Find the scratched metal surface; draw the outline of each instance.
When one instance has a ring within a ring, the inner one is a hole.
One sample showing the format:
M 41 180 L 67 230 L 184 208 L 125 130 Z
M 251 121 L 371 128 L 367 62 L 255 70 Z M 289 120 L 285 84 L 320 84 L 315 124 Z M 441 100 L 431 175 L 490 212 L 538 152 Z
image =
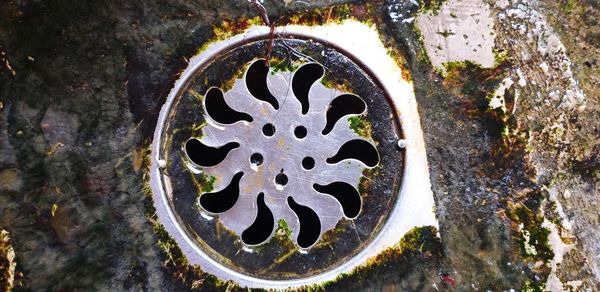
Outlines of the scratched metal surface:
M 203 136 L 199 140 L 209 146 L 218 147 L 231 142 L 238 142 L 241 146 L 231 151 L 224 160 L 216 166 L 203 168 L 192 164 L 188 166 L 203 170 L 207 175 L 218 178 L 214 186 L 216 191 L 225 188 L 236 173 L 242 171 L 244 174 L 240 182 L 240 196 L 234 207 L 217 216 L 225 227 L 240 235 L 252 224 L 257 215 L 256 199 L 259 193 L 264 192 L 266 204 L 273 213 L 276 222 L 283 218 L 287 223 L 296 242 L 300 229 L 299 222 L 287 202 L 288 196 L 294 197 L 295 201 L 314 210 L 318 215 L 321 222 L 320 234 L 332 229 L 344 215 L 341 206 L 334 197 L 317 192 L 313 187 L 314 182 L 323 185 L 338 181 L 357 187 L 363 171 L 367 166 L 359 160 L 347 160 L 333 164 L 325 163 L 326 159 L 335 155 L 343 144 L 351 140 L 362 138 L 350 128 L 346 117 L 339 120 L 331 133 L 322 136 L 321 131 L 325 126 L 327 108 L 332 100 L 343 93 L 331 88 L 327 88 L 318 81 L 310 88 L 309 99 L 310 109 L 306 115 L 301 114 L 301 105 L 291 89 L 292 71 L 266 75 L 269 90 L 278 100 L 280 108 L 276 110 L 268 103 L 257 99 L 251 95 L 247 88 L 245 78 L 237 79 L 232 88 L 225 93 L 225 100 L 234 110 L 250 114 L 253 118 L 252 122 L 237 122 L 231 125 L 220 124 L 209 117 L 207 126 L 203 128 Z M 299 125 L 306 126 L 308 134 L 304 139 L 299 139 L 294 136 L 294 128 Z M 302 160 L 305 156 L 315 158 L 316 164 L 313 169 L 307 170 L 302 167 Z M 257 167 L 252 165 L 250 158 L 253 153 L 261 153 L 264 158 L 264 163 Z M 275 179 L 282 169 L 290 181 L 283 187 L 276 184 Z M 266 137 L 262 132 L 262 126 L 269 123 L 273 124 L 276 130 L 274 136 Z M 208 115 L 204 106 L 204 115 Z

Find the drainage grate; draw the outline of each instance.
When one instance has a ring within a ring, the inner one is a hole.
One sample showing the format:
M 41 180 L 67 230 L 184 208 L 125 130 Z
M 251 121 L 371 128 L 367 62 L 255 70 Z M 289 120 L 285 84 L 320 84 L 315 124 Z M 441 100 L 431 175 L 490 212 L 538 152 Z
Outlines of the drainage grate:
M 216 87 L 210 87 L 204 96 L 203 109 L 207 122 L 201 137 L 192 137 L 185 144 L 184 151 L 191 162 L 188 166 L 192 172 L 201 172 L 205 175 L 222 179 L 226 185 L 223 189 L 201 194 L 198 201 L 202 210 L 211 215 L 220 215 L 219 219 L 224 226 L 241 236 L 242 242 L 247 245 L 259 245 L 270 239 L 276 230 L 276 221 L 283 220 L 295 231 L 294 239 L 301 248 L 308 248 L 315 244 L 322 233 L 333 228 L 341 218 L 354 219 L 360 214 L 361 197 L 358 191 L 358 183 L 364 170 L 375 167 L 379 161 L 379 155 L 369 136 L 362 137 L 350 128 L 346 118 L 353 116 L 360 116 L 366 112 L 366 103 L 357 95 L 338 92 L 319 83 L 325 72 L 324 68 L 316 63 L 304 64 L 293 73 L 287 72 L 270 73 L 265 60 L 259 59 L 251 64 L 244 77 L 235 81 L 233 87 L 226 92 Z
M 287 281 L 312 277 L 344 265 L 376 240 L 396 205 L 402 179 L 403 153 L 397 146 L 398 139 L 402 137 L 398 118 L 385 93 L 364 67 L 341 50 L 323 42 L 297 35 L 288 35 L 275 40 L 269 68 L 262 57 L 268 44 L 265 36 L 243 39 L 218 48 L 186 72 L 172 92 L 159 121 L 153 152 L 158 158 L 156 168 L 159 179 L 158 204 L 159 214 L 164 205 L 169 216 L 161 215 L 161 220 L 182 247 L 191 262 L 203 264 L 203 268 L 238 275 L 225 278 L 247 281 Z

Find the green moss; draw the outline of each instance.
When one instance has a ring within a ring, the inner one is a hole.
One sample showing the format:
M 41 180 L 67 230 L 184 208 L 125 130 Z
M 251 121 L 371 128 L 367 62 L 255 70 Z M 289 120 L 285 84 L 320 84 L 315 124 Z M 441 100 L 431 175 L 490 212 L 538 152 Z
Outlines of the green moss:
M 192 125 L 191 132 L 191 136 L 195 138 L 200 139 L 205 136 L 204 135 L 203 129 L 207 124 L 207 122 L 205 121 L 200 124 L 196 124 Z
M 427 226 L 423 227 L 415 227 L 405 234 L 401 240 L 399 246 L 403 254 L 412 253 L 416 253 L 421 254 L 426 252 L 433 253 L 437 255 L 441 255 L 443 251 L 442 251 L 439 239 L 437 235 L 437 229 L 432 226 Z
M 421 13 L 425 13 L 433 15 L 437 15 L 439 12 L 445 0 L 419 0 L 419 12 Z
M 171 264 L 176 265 L 187 265 L 188 263 L 182 252 L 179 248 L 175 241 L 167 232 L 159 221 L 153 202 L 152 196 L 153 196 L 152 190 L 149 183 L 147 173 L 149 173 L 148 169 L 149 165 L 148 157 L 145 161 L 146 166 L 144 176 L 144 182 L 142 190 L 145 196 L 144 204 L 146 217 L 148 218 L 157 237 L 158 245 L 164 253 L 166 259 L 163 264 L 167 265 Z
M 412 77 L 410 69 L 406 59 L 396 46 L 395 42 L 389 39 L 385 40 L 384 33 L 380 33 L 380 38 L 384 44 L 389 56 L 397 63 L 401 70 L 402 78 L 407 81 L 412 81 Z
M 214 185 L 217 177 L 211 176 L 210 177 L 203 172 L 202 172 L 198 181 L 197 181 L 199 189 L 202 193 L 208 193 L 213 191 L 214 189 Z
M 360 136 L 367 138 L 371 138 L 371 126 L 365 115 L 361 115 L 357 116 L 353 116 L 347 119 L 350 127 L 354 132 Z
M 323 77 L 321 79 L 321 83 L 326 87 L 335 89 L 341 92 L 349 93 L 353 93 L 352 87 L 348 84 L 348 80 L 343 80 L 329 75 L 329 74 L 325 73 Z
M 541 260 L 548 264 L 554 257 L 554 253 L 548 241 L 548 237 L 550 233 L 549 229 L 541 226 L 544 221 L 544 216 L 541 211 L 541 206 L 543 199 L 541 192 L 535 192 L 528 195 L 527 199 L 523 202 L 510 205 L 510 215 L 512 220 L 520 225 L 521 235 L 519 241 L 522 255 L 533 262 Z
M 522 290 L 525 292 L 541 292 L 546 291 L 545 289 L 546 287 L 545 282 L 535 282 L 531 280 L 529 280 L 523 285 Z
M 429 58 L 425 49 L 425 46 L 424 37 L 422 33 L 418 27 L 413 22 L 413 26 L 412 26 L 414 34 L 415 34 L 415 39 L 417 44 L 417 48 L 416 55 L 417 59 L 420 63 L 427 64 L 431 66 L 432 64 Z
M 287 237 L 285 238 L 291 239 L 292 233 L 292 232 L 287 223 L 284 219 L 279 219 L 278 224 L 278 228 L 276 232 L 277 235 L 281 235 Z
M 233 77 L 227 80 L 222 80 L 218 87 L 224 92 L 226 92 L 230 90 L 234 85 L 236 80 L 241 79 L 243 78 L 245 73 L 247 69 L 250 64 L 249 63 L 240 67 L 234 75 L 233 73 Z
M 578 0 L 564 0 L 560 2 L 562 3 L 561 10 L 566 13 L 569 13 L 575 10 L 579 5 Z
M 144 206 L 146 217 L 151 225 L 154 232 L 163 257 L 163 265 L 182 286 L 187 288 L 184 290 L 205 289 L 209 291 L 219 290 L 236 291 L 242 291 L 241 287 L 232 281 L 223 281 L 210 274 L 204 273 L 199 266 L 191 265 L 175 241 L 160 223 L 153 202 L 152 190 L 149 183 L 149 178 L 150 154 L 149 147 L 146 147 L 143 163 L 144 169 L 142 191 L 144 195 Z M 214 184 L 214 176 L 208 180 L 208 185 Z
M 477 72 L 482 70 L 482 66 L 469 60 L 464 61 L 453 61 L 447 62 L 443 64 L 443 72 L 440 72 L 444 78 L 455 79 L 459 77 L 459 74 L 463 74 L 472 75 Z
M 447 30 L 439 32 L 436 33 L 446 38 L 452 35 L 455 35 L 455 33 L 451 31 Z
M 343 4 L 324 8 L 319 8 L 303 12 L 305 13 L 292 13 L 286 16 L 287 18 L 286 24 L 320 25 L 331 23 L 340 23 L 348 19 L 354 19 L 365 22 L 370 22 L 366 19 L 372 19 L 372 17 L 364 17 L 372 13 L 370 5 L 352 4 Z
M 379 167 L 377 166 L 373 168 L 367 168 L 363 170 L 362 175 L 359 181 L 357 188 L 362 197 L 368 196 L 369 192 L 369 187 L 371 180 L 379 171 Z
M 433 260 L 439 260 L 443 254 L 443 247 L 436 228 L 432 226 L 425 226 L 421 227 L 416 227 L 407 232 L 402 238 L 399 243 L 384 250 L 375 257 L 368 260 L 366 264 L 356 267 L 350 272 L 341 274 L 333 280 L 322 283 L 304 286 L 296 290 L 301 291 L 309 291 L 346 290 L 355 282 L 374 277 L 378 273 L 390 271 L 390 266 L 399 267 L 399 269 L 393 271 L 396 276 L 401 277 L 412 270 L 413 265 L 420 265 Z
M 493 49 L 494 59 L 494 65 L 492 66 L 497 67 L 503 65 L 505 65 L 505 63 L 509 62 L 510 58 L 508 56 L 508 51 L 504 50 L 498 50 L 498 49 L 494 47 Z
M 201 46 L 196 53 L 197 55 L 203 52 L 211 45 L 216 42 L 221 41 L 230 37 L 234 35 L 242 32 L 252 26 L 259 25 L 263 24 L 262 20 L 260 16 L 257 16 L 252 18 L 245 18 L 237 20 L 223 19 L 221 23 L 218 25 L 213 26 L 212 37 Z
M 557 203 L 554 201 L 548 201 L 546 205 L 545 212 L 545 217 L 551 222 L 558 226 L 562 224 L 561 220 L 562 221 L 557 209 Z
M 279 219 L 277 223 L 277 227 L 273 239 L 277 242 L 274 244 L 278 247 L 275 249 L 269 244 L 262 244 L 258 246 L 253 247 L 253 251 L 260 253 L 270 254 L 274 252 L 279 256 L 274 259 L 271 264 L 266 270 L 272 270 L 276 266 L 281 264 L 287 261 L 291 257 L 297 253 L 300 249 L 294 242 L 292 238 L 292 232 L 287 223 L 284 219 Z
M 284 59 L 275 58 L 271 58 L 269 63 L 271 70 L 271 74 L 273 75 L 279 72 L 293 72 L 297 69 L 299 68 L 300 64 L 292 61 L 292 60 L 288 58 Z
M 355 268 L 353 271 L 339 275 L 336 279 L 319 285 L 314 285 L 304 288 L 309 291 L 322 291 L 331 289 L 335 290 L 337 284 L 342 287 L 346 284 L 354 282 L 360 279 L 366 279 L 383 270 L 389 270 L 389 266 L 408 267 L 397 271 L 397 275 L 399 276 L 410 271 L 409 263 L 416 261 L 424 261 L 428 259 L 439 259 L 443 254 L 443 247 L 436 228 L 432 226 L 426 226 L 422 227 L 416 227 L 407 232 L 402 238 L 399 243 L 383 251 L 363 265 Z
M 360 194 L 364 194 L 368 193 L 369 180 L 367 177 L 363 176 L 359 179 L 358 189 Z
M 468 117 L 481 121 L 494 141 L 499 143 L 497 148 L 499 152 L 509 152 L 508 146 L 514 139 L 509 127 L 517 125 L 511 123 L 509 115 L 500 108 L 494 109 L 490 109 L 490 101 L 502 79 L 507 74 L 503 69 L 506 62 L 501 66 L 493 68 L 482 68 L 480 65 L 470 61 L 455 61 L 445 63 L 441 72 L 439 72 L 444 78 L 444 84 L 453 93 L 457 96 L 462 104 L 460 110 Z
M 211 274 L 204 274 L 206 275 L 203 280 L 199 287 L 190 287 L 194 289 L 203 288 L 202 290 L 209 291 L 227 291 L 231 292 L 238 291 L 249 291 L 241 287 L 236 283 L 232 281 L 224 281 Z M 259 289 L 258 291 L 263 291 Z
M 196 100 L 200 103 L 202 103 L 204 99 L 204 96 L 199 93 L 195 90 L 194 89 L 190 89 L 189 92 L 192 96 L 196 98 Z

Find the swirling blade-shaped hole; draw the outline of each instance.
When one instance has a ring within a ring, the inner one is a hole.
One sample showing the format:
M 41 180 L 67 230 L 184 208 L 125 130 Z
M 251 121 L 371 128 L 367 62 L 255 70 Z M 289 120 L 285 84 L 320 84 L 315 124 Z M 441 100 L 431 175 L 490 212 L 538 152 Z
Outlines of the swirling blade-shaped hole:
M 205 167 L 209 167 L 214 166 L 218 164 L 224 160 L 229 152 L 234 149 L 239 147 L 241 145 L 236 142 L 231 142 L 224 145 L 220 147 L 211 147 L 204 144 L 196 139 L 191 139 L 186 142 L 185 147 L 185 152 L 192 162 L 199 166 Z
M 326 160 L 327 163 L 334 164 L 346 159 L 354 159 L 358 160 L 362 162 L 369 167 L 373 167 L 377 165 L 379 161 L 379 156 L 377 151 L 375 147 L 370 143 L 364 140 L 357 139 L 349 141 L 342 145 L 336 154 Z
M 296 203 L 292 197 L 288 197 L 288 204 L 295 213 L 299 220 L 300 230 L 297 239 L 298 245 L 302 248 L 307 248 L 311 246 L 318 240 L 320 233 L 321 227 L 321 223 L 317 214 L 317 213 L 310 208 L 306 206 Z
M 234 176 L 228 185 L 223 189 L 219 191 L 210 193 L 206 193 L 201 195 L 199 201 L 201 207 L 210 212 L 215 214 L 222 213 L 230 209 L 234 206 L 237 201 L 239 197 L 239 183 L 243 175 L 243 172 L 237 172 Z
M 232 124 L 239 121 L 243 121 L 252 122 L 253 118 L 249 114 L 237 111 L 231 108 L 226 102 L 224 98 L 223 93 L 220 89 L 216 88 L 210 88 L 207 92 L 205 96 L 205 107 L 206 111 L 211 118 L 216 121 L 223 124 Z
M 327 122 L 325 127 L 322 132 L 323 136 L 329 134 L 334 127 L 338 120 L 347 115 L 352 114 L 360 114 L 364 112 L 366 108 L 365 102 L 359 97 L 355 95 L 349 94 L 344 94 L 335 98 L 331 103 L 327 111 L 326 118 Z
M 315 63 L 311 63 L 301 67 L 294 73 L 292 81 L 292 89 L 295 96 L 300 101 L 302 110 L 302 114 L 307 114 L 309 107 L 309 99 L 308 97 L 310 89 L 314 82 L 316 81 L 324 75 L 324 70 L 322 66 Z
M 356 218 L 360 211 L 361 205 L 361 197 L 356 188 L 349 184 L 344 182 L 334 182 L 327 185 L 314 184 L 313 188 L 318 192 L 331 195 L 339 202 L 342 207 L 345 216 L 351 219 Z
M 252 95 L 256 98 L 263 101 L 270 103 L 275 110 L 279 109 L 279 105 L 277 100 L 271 93 L 268 88 L 267 81 L 269 70 L 264 59 L 262 59 L 254 62 L 249 68 L 246 74 L 246 84 L 247 88 Z
M 274 218 L 273 214 L 266 204 L 264 200 L 264 193 L 260 193 L 257 198 L 257 216 L 251 226 L 244 230 L 241 237 L 243 242 L 248 245 L 257 245 L 262 243 L 266 241 L 270 236 L 274 228 Z

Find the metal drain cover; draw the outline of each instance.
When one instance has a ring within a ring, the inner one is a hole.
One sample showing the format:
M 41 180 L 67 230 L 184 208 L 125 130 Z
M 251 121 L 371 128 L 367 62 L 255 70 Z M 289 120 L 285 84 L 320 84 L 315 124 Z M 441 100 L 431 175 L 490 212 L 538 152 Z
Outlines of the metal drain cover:
M 204 88 L 200 86 L 187 88 L 205 93 L 202 97 L 188 92 L 187 98 L 203 106 L 186 105 L 200 110 L 204 120 L 196 133 L 188 132 L 190 136 L 183 149 L 189 174 L 202 179 L 195 181 L 199 192 L 198 205 L 205 218 L 216 215 L 225 228 L 241 236 L 242 244 L 252 246 L 266 243 L 275 233 L 278 222 L 290 229 L 293 242 L 301 248 L 310 248 L 327 231 L 335 228 L 341 219 L 356 219 L 361 210 L 361 196 L 358 190 L 361 177 L 372 181 L 375 176 L 363 176 L 363 172 L 378 166 L 380 157 L 371 136 L 369 116 L 365 102 L 357 95 L 339 92 L 320 83 L 326 69 L 317 63 L 302 64 L 295 72 L 270 70 L 262 58 L 250 63 L 242 78 L 236 79 L 232 87 L 225 92 L 216 87 Z M 356 122 L 363 124 L 361 129 L 352 129 L 348 120 Z M 255 47 L 264 47 L 264 40 L 247 45 Z M 186 138 L 178 135 L 173 137 L 174 145 L 182 145 L 179 137 Z M 303 45 L 300 41 L 294 40 L 294 46 Z M 291 57 L 280 62 L 295 62 Z M 284 51 L 284 47 L 278 47 L 278 54 Z M 180 154 L 176 146 L 173 155 Z
M 345 265 L 370 246 L 378 238 L 396 206 L 402 182 L 403 152 L 396 144 L 402 136 L 399 118 L 387 95 L 367 68 L 340 49 L 322 40 L 288 32 L 275 40 L 268 68 L 263 57 L 268 41 L 266 34 L 258 34 L 251 38 L 245 37 L 213 48 L 208 57 L 193 62 L 174 88 L 161 113 L 153 146 L 152 184 L 159 217 L 193 264 L 198 262 L 205 270 L 250 286 L 267 287 L 285 287 L 273 283 L 309 283 L 304 281 Z

